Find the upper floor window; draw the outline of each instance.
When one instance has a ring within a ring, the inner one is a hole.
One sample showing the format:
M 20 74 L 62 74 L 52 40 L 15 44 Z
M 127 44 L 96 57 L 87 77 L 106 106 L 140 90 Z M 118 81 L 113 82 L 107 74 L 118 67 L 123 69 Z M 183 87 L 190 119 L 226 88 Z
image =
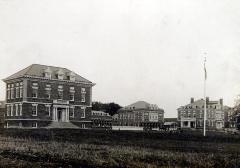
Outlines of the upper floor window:
M 11 90 L 10 88 L 11 92 L 11 99 L 14 99 L 14 84 L 11 84 Z
M 52 72 L 50 68 L 48 66 L 48 68 L 44 70 L 44 77 L 47 78 L 51 79 L 51 74 Z
M 7 86 L 7 99 L 11 99 L 11 85 L 9 83 Z
M 68 80 L 73 81 L 75 81 L 75 76 L 76 76 L 74 72 L 72 72 L 68 73 L 68 77 L 67 75 Z
M 19 97 L 22 98 L 23 96 L 23 82 L 20 82 L 19 85 L 20 85 L 19 90 Z
M 56 75 L 57 77 L 57 79 L 63 80 L 64 76 L 64 73 L 62 69 L 59 69 Z
M 50 84 L 46 84 L 45 91 L 46 98 L 50 98 L 51 96 L 51 85 Z
M 32 96 L 33 98 L 37 98 L 38 96 L 38 90 L 37 89 L 33 89 L 32 92 Z
M 19 98 L 20 96 L 20 92 L 19 83 L 16 83 L 16 98 Z
M 74 101 L 74 97 L 75 93 L 74 87 L 70 87 L 70 91 L 69 89 L 70 93 L 70 101 Z
M 32 96 L 33 98 L 37 98 L 38 96 L 38 83 L 37 82 L 33 82 L 32 85 Z
M 81 102 L 85 102 L 86 100 L 86 89 L 85 88 L 81 88 Z
M 61 100 L 63 99 L 63 87 L 64 86 L 60 85 L 58 87 L 58 99 Z

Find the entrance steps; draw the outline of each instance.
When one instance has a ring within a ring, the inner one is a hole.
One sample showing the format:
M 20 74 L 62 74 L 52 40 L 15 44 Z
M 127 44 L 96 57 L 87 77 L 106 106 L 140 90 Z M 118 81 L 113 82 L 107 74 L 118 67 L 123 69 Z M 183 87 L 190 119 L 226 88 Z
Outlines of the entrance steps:
M 55 122 L 53 121 L 50 125 L 45 128 L 47 128 L 51 129 L 52 128 L 64 128 L 75 129 L 79 129 L 79 127 L 75 125 L 70 122 Z

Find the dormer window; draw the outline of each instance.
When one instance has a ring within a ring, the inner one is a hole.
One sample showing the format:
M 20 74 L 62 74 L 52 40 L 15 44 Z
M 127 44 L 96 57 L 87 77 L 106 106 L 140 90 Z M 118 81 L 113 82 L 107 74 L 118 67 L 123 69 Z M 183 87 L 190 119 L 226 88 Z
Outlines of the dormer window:
M 63 80 L 64 76 L 64 73 L 61 68 L 57 73 L 57 79 Z
M 51 78 L 51 74 L 52 72 L 50 68 L 48 66 L 48 68 L 44 70 L 44 76 L 45 78 L 49 78 L 50 79 Z
M 67 80 L 74 81 L 75 81 L 75 76 L 76 76 L 74 72 L 70 72 L 67 77 L 69 79 Z

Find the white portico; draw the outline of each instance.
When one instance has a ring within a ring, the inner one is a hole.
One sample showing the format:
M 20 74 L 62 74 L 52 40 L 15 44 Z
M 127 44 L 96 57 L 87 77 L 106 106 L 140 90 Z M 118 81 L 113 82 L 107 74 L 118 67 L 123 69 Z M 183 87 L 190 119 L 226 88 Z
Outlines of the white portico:
M 56 122 L 69 122 L 69 103 L 68 101 L 64 101 L 54 100 L 53 103 L 53 111 L 52 120 Z

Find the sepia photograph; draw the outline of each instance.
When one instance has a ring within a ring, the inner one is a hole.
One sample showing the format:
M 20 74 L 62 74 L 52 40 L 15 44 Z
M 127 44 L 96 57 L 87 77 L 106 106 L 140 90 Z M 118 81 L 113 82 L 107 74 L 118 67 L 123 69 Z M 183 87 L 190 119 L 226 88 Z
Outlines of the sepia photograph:
M 240 0 L 234 0 L 47 0 L 0 0 L 0 167 L 7 168 L 240 168 Z

